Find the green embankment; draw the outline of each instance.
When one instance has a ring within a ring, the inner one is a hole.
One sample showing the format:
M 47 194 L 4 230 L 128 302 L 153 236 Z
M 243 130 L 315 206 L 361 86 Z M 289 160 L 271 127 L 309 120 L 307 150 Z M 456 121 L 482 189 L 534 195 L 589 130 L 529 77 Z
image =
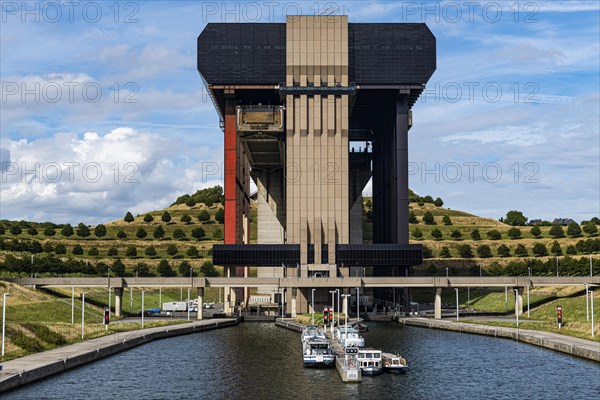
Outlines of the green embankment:
M 74 318 L 74 324 L 71 324 L 71 313 L 70 290 L 68 299 L 59 297 L 40 291 L 30 289 L 16 285 L 0 282 L 0 293 L 8 292 L 6 308 L 6 331 L 5 354 L 0 361 L 5 361 L 30 354 L 81 341 L 81 321 L 82 317 L 80 296 L 76 296 Z M 89 339 L 115 333 L 141 329 L 141 323 L 111 323 L 107 331 L 103 322 L 103 307 L 89 303 L 86 290 L 85 319 L 84 327 L 85 339 Z M 179 320 L 167 321 L 156 321 L 146 320 L 145 327 L 160 326 L 184 322 Z M 99 293 L 88 292 L 91 300 L 97 300 L 99 305 L 103 303 Z M 168 293 L 167 297 L 174 298 L 176 294 L 178 299 L 179 293 Z M 107 291 L 106 296 L 103 300 L 107 301 Z

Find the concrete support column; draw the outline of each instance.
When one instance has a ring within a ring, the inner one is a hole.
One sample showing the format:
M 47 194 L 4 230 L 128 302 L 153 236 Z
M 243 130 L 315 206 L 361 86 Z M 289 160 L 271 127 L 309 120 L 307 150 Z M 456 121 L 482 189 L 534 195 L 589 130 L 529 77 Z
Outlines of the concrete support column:
M 516 291 L 517 289 L 517 293 L 515 293 L 516 298 L 515 301 L 517 307 L 517 311 L 518 315 L 522 315 L 523 313 L 523 288 L 515 288 Z M 518 292 L 518 296 L 517 294 Z
M 204 288 L 198 288 L 197 291 L 198 308 L 197 317 L 198 321 L 203 319 L 203 306 L 204 292 Z
M 295 318 L 297 314 L 296 301 L 298 288 L 292 288 L 291 293 L 291 317 L 294 318 Z
M 437 319 L 441 319 L 442 315 L 441 310 L 442 299 L 441 301 L 442 288 L 435 288 L 434 312 L 434 318 Z
M 232 292 L 230 287 L 224 287 L 224 310 L 223 310 L 225 314 L 230 315 L 231 313 L 230 300 L 231 302 L 231 292 Z M 224 275 L 228 278 L 232 277 L 231 276 L 231 268 L 227 266 L 224 266 Z
M 348 316 L 348 297 L 344 296 L 342 298 L 342 313 Z M 343 294 L 346 295 L 349 293 L 349 289 L 345 288 L 347 289 L 343 289 Z
M 243 298 L 244 306 L 241 308 L 245 308 L 248 306 L 249 300 L 249 289 L 248 287 L 244 287 L 243 290 Z M 249 267 L 244 267 L 244 278 L 248 278 L 249 274 Z
M 114 288 L 115 298 L 115 315 L 118 319 L 122 317 L 122 304 L 123 288 Z

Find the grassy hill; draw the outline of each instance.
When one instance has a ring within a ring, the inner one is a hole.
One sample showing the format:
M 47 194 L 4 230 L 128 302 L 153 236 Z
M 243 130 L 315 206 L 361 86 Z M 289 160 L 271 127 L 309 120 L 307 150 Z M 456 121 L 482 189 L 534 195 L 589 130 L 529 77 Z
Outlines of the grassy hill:
M 210 206 L 192 201 L 190 197 L 183 196 L 170 207 L 133 216 L 130 222 L 121 219 L 104 223 L 106 235 L 97 238 L 94 233 L 95 226 L 90 226 L 90 236 L 84 238 L 74 234 L 68 237 L 61 235 L 61 224 L 0 221 L 1 258 L 12 256 L 25 259 L 13 270 L 0 270 L 0 276 L 48 272 L 42 268 L 30 267 L 30 258 L 41 260 L 51 255 L 71 263 L 69 267 L 55 269 L 54 274 L 75 273 L 104 275 L 117 258 L 123 262 L 126 274 L 134 275 L 137 271 L 147 275 L 159 275 L 158 265 L 161 260 L 168 260 L 175 273 L 187 274 L 191 265 L 197 275 L 202 265 L 211 260 L 211 249 L 213 244 L 222 242 L 223 225 L 217 221 L 217 213 L 222 213 L 222 203 L 209 201 Z M 411 242 L 424 244 L 424 266 L 414 268 L 412 273 L 429 275 L 444 274 L 447 266 L 453 274 L 474 274 L 481 267 L 484 273 L 494 274 L 513 273 L 526 274 L 528 264 L 538 272 L 550 273 L 551 264 L 558 256 L 560 274 L 584 274 L 587 260 L 579 260 L 583 256 L 600 252 L 600 237 L 553 237 L 548 226 L 540 226 L 541 234 L 537 239 L 532 235 L 530 226 L 513 227 L 495 219 L 479 217 L 459 210 L 454 210 L 428 203 L 411 202 L 408 210 L 414 216 L 410 226 Z M 364 198 L 363 235 L 365 243 L 372 242 L 372 224 L 369 217 L 372 199 Z M 256 241 L 256 207 L 251 205 L 251 241 Z M 509 239 L 509 230 L 519 229 L 521 238 Z M 547 255 L 534 255 L 534 246 L 543 246 Z M 593 267 L 600 273 L 600 260 L 596 256 Z M 198 239 L 193 234 L 200 227 L 205 235 Z M 48 237 L 46 229 L 54 226 L 55 234 Z M 156 228 L 163 229 L 163 237 L 155 237 Z M 426 224 L 423 218 L 429 213 L 434 218 Z M 161 218 L 166 211 L 171 219 L 166 223 Z M 207 213 L 210 219 L 201 222 L 199 216 Z M 432 233 L 438 229 L 442 238 L 433 238 Z M 475 241 L 472 236 L 474 230 L 478 231 L 480 239 Z M 196 200 L 206 194 L 199 191 L 194 195 Z M 467 257 L 463 252 L 465 246 L 471 250 Z M 494 232 L 500 237 L 492 239 L 488 235 Z M 516 254 L 518 246 L 527 254 Z M 489 253 L 481 252 L 482 248 L 489 247 Z M 151 216 L 152 222 L 144 221 L 147 215 Z M 141 230 L 146 236 L 141 238 L 137 236 Z M 506 271 L 502 269 L 512 265 L 513 270 Z M 20 226 L 20 232 L 13 230 L 15 226 Z M 505 245 L 505 254 L 500 252 Z

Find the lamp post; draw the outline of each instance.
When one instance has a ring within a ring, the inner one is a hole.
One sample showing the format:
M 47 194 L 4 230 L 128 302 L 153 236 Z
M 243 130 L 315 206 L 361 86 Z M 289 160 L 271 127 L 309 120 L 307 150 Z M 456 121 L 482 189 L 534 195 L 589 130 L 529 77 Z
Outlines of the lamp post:
M 589 321 L 589 285 L 590 284 L 586 283 L 586 321 Z
M 111 269 L 112 268 L 108 267 L 107 275 L 108 279 L 108 301 L 109 317 L 110 319 L 111 309 L 111 296 L 110 277 L 110 273 Z
M 2 338 L 1 355 L 4 356 L 5 352 L 5 329 L 6 323 L 5 319 L 6 311 L 6 298 L 9 294 L 10 293 L 5 293 L 3 294 L 2 315 Z
M 84 310 L 85 302 L 85 294 L 83 291 L 82 296 L 82 311 L 81 330 L 81 334 L 82 340 L 84 337 L 84 332 L 85 314 L 85 308 Z
M 515 295 L 515 310 L 516 320 L 517 328 L 519 325 L 519 296 L 518 289 L 514 289 Z
M 360 315 L 359 317 L 360 311 L 360 296 L 359 287 L 356 288 L 357 302 L 357 318 L 360 322 Z
M 347 325 L 348 327 L 347 320 L 347 312 L 345 315 L 345 334 L 344 343 L 344 347 L 346 347 L 347 332 Z M 348 301 L 348 297 L 352 296 L 349 294 L 342 294 L 342 298 L 343 296 L 346 300 L 346 302 Z
M 341 309 L 340 298 L 340 288 L 336 289 L 337 295 L 337 309 L 338 307 L 337 314 L 337 326 L 341 325 L 340 324 L 340 313 Z
M 188 288 L 187 291 L 187 319 L 189 322 L 190 318 L 190 292 L 191 288 Z
M 456 298 L 456 320 L 459 321 L 459 297 L 458 288 L 455 288 Z
M 142 308 L 141 317 L 142 318 L 141 321 L 142 328 L 144 328 L 144 308 L 145 310 L 144 303 L 144 296 L 145 292 L 146 291 L 142 290 L 141 295 L 141 304 Z
M 331 293 L 332 297 L 332 310 L 336 309 L 335 308 L 334 306 L 335 304 L 335 295 L 336 291 L 334 290 L 330 290 L 329 293 Z M 331 331 L 332 336 L 333 334 L 333 320 L 331 320 L 330 323 Z
M 72 287 L 71 306 L 71 324 L 75 323 L 74 322 L 74 287 Z
M 557 275 L 555 276 L 559 277 L 559 264 L 558 257 L 556 257 L 556 271 Z
M 446 266 L 446 278 L 450 277 L 449 276 L 448 268 Z
M 594 336 L 594 295 L 594 291 L 592 290 L 590 290 L 591 302 L 591 332 L 593 338 Z
M 315 322 L 314 321 L 315 308 L 314 303 L 314 295 L 316 290 L 314 287 L 311 291 L 312 303 L 311 307 L 312 307 L 311 311 L 312 315 L 312 324 L 314 325 Z
M 284 302 L 285 288 L 282 287 L 281 290 L 281 317 L 283 320 L 284 316 Z

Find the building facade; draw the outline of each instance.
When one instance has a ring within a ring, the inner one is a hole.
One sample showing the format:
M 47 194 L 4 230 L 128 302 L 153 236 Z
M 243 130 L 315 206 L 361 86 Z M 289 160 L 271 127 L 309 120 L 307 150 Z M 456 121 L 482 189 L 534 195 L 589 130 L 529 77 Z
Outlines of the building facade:
M 408 132 L 412 124 L 411 109 L 435 69 L 435 38 L 425 24 L 351 24 L 346 16 L 288 16 L 286 23 L 244 24 L 208 24 L 198 39 L 198 69 L 219 114 L 224 132 L 225 244 L 213 247 L 214 264 L 225 266 L 225 276 L 247 276 L 248 266 L 258 266 L 258 276 L 319 277 L 354 276 L 368 270 L 375 276 L 405 275 L 409 266 L 421 264 L 421 247 L 408 242 Z M 362 221 L 363 217 L 362 191 L 371 178 L 373 186 L 373 243 L 363 243 Z M 250 178 L 256 183 L 258 216 L 257 244 L 249 244 Z M 285 297 L 296 304 L 292 312 L 307 312 L 310 293 L 292 289 Z M 231 303 L 247 297 L 247 293 L 228 291 Z M 327 299 L 328 290 L 322 290 L 317 299 Z M 392 301 L 401 301 L 400 294 L 394 294 Z M 390 296 L 383 289 L 378 296 Z

